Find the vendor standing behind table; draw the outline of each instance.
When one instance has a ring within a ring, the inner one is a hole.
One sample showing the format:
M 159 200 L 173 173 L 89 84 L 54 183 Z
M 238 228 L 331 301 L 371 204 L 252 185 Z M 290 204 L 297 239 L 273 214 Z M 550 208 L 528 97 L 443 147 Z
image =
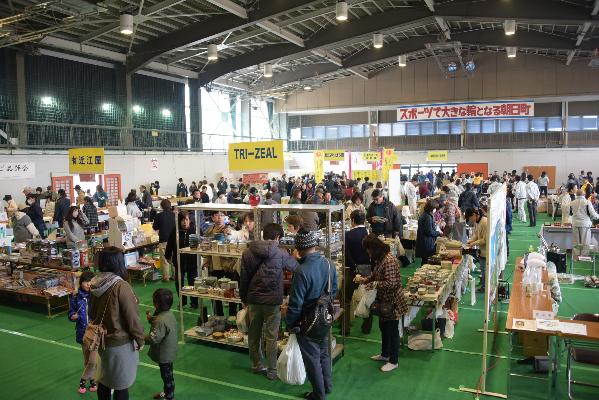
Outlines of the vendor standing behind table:
M 370 259 L 363 245 L 363 239 L 368 235 L 368 231 L 365 226 L 366 215 L 362 210 L 356 209 L 350 214 L 351 228 L 345 235 L 345 275 L 344 279 L 346 304 L 350 306 L 354 291 L 359 286 L 353 281 L 357 274 L 368 276 L 371 271 Z M 345 319 L 345 327 L 346 331 L 341 333 L 348 336 L 350 335 L 352 315 L 348 306 L 343 315 Z M 362 332 L 366 334 L 370 333 L 372 326 L 372 317 L 364 319 L 361 328 Z
M 85 227 L 89 222 L 85 214 L 79 210 L 78 206 L 71 206 L 69 211 L 64 221 L 64 229 L 65 233 L 66 243 L 68 247 L 76 245 L 77 242 L 85 241 Z
M 590 201 L 585 198 L 585 192 L 580 188 L 576 193 L 576 198 L 570 203 L 568 213 L 572 218 L 573 258 L 581 254 L 580 248 L 576 246 L 587 246 L 591 244 L 591 228 L 593 225 L 593 220 L 598 220 L 599 216 Z
M 33 238 L 39 236 L 39 232 L 27 214 L 21 211 L 16 211 L 11 218 L 11 223 L 13 231 L 14 239 L 15 243 L 21 243 Z M 25 208 L 23 205 L 23 209 Z
M 71 208 L 71 203 L 70 199 L 66 197 L 66 193 L 64 189 L 58 189 L 58 195 L 59 197 L 55 205 L 55 210 L 53 220 L 57 222 L 60 228 L 62 228 L 64 220 L 68 213 L 70 206 Z
M 469 247 L 478 246 L 480 251 L 480 255 L 479 260 L 481 285 L 477 292 L 485 292 L 486 275 L 485 277 L 486 269 L 486 249 L 487 245 L 486 241 L 488 229 L 488 224 L 487 219 L 480 210 L 470 208 L 465 211 L 465 217 L 468 224 L 469 225 L 474 227 L 474 231 L 472 237 L 468 240 L 467 244 Z
M 45 233 L 46 229 L 45 223 L 43 219 L 43 212 L 37 199 L 36 195 L 32 194 L 28 194 L 26 200 L 27 208 L 26 212 L 35 226 L 39 233 L 42 238 L 46 237 Z
M 135 193 L 134 192 L 130 192 L 127 197 L 125 201 L 127 211 L 127 215 L 128 215 L 135 218 L 140 218 L 144 215 L 143 214 L 138 205 L 137 201 L 137 197 Z
M 436 250 L 436 240 L 441 234 L 437 228 L 434 221 L 434 214 L 439 206 L 438 202 L 435 200 L 428 200 L 424 206 L 424 210 L 418 221 L 418 228 L 417 233 L 415 255 L 421 258 L 421 265 L 428 264 L 428 258 L 435 254 Z
M 108 200 L 108 194 L 106 193 L 101 185 L 97 185 L 96 188 L 96 192 L 93 197 L 93 201 L 97 203 L 97 206 L 101 208 L 106 207 Z
M 160 204 L 163 211 L 157 214 L 152 225 L 153 229 L 159 233 L 159 243 L 160 261 L 162 269 L 163 281 L 169 281 L 171 276 L 170 265 L 165 257 L 165 253 L 168 240 L 176 228 L 175 217 L 170 201 L 166 199 L 163 199 Z
M 547 171 L 543 171 L 538 179 L 538 184 L 540 193 L 540 197 L 544 195 L 546 198 L 548 195 L 548 185 L 550 181 L 550 180 L 546 172 Z
M 188 191 L 187 186 L 183 183 L 183 179 L 179 177 L 178 182 L 176 189 L 176 196 L 179 197 L 187 197 L 188 195 Z
M 366 216 L 369 223 L 370 223 L 372 232 L 378 235 L 383 235 L 386 237 L 397 237 L 401 238 L 403 234 L 403 227 L 404 221 L 403 216 L 399 215 L 396 208 L 393 203 L 386 199 L 383 195 L 380 190 L 376 189 L 372 193 L 372 198 L 373 200 L 368 209 Z
M 304 395 L 304 399 L 319 400 L 326 400 L 328 394 L 332 392 L 333 386 L 331 370 L 331 358 L 329 350 L 328 335 L 316 337 L 301 330 L 302 318 L 309 309 L 321 296 L 327 289 L 332 299 L 336 297 L 337 289 L 337 279 L 335 265 L 328 260 L 317 250 L 318 240 L 316 232 L 302 230 L 296 235 L 295 246 L 300 256 L 300 265 L 294 273 L 286 318 L 287 325 L 291 331 L 300 330 L 296 335 L 306 369 L 306 374 L 312 386 L 312 391 Z

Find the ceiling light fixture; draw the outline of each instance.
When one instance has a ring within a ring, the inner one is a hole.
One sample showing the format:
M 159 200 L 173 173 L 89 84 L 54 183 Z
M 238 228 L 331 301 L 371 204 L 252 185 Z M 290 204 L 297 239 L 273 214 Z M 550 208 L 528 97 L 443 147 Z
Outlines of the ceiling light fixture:
M 373 35 L 373 47 L 378 49 L 383 47 L 383 34 L 381 33 L 376 33 L 374 34 Z
M 209 44 L 207 47 L 207 57 L 209 61 L 214 61 L 218 60 L 218 52 L 217 45 L 215 44 Z
M 465 66 L 466 71 L 471 72 L 472 72 L 476 69 L 476 65 L 473 60 L 470 60 L 466 62 L 464 68 Z
M 142 111 L 142 107 L 139 105 L 133 105 L 132 110 L 133 112 L 137 114 L 141 112 Z
M 400 55 L 398 58 L 398 63 L 399 67 L 406 67 L 407 65 L 407 56 L 405 55 Z
M 133 32 L 133 16 L 130 14 L 121 14 L 120 17 L 120 33 L 126 35 L 131 35 Z
M 169 118 L 171 115 L 171 111 L 168 109 L 162 109 L 161 113 L 164 118 Z
M 49 96 L 45 96 L 41 98 L 41 101 L 42 105 L 47 106 L 48 106 L 52 105 L 53 101 L 53 98 Z
M 509 19 L 504 21 L 504 27 L 505 35 L 509 35 L 507 36 L 514 35 L 516 32 L 516 21 L 513 19 Z
M 517 47 L 507 47 L 505 48 L 507 55 L 507 57 L 510 58 L 516 58 L 517 52 Z
M 269 78 L 273 76 L 273 68 L 272 64 L 264 64 L 263 69 L 263 73 L 264 77 Z
M 111 104 L 109 103 L 103 103 L 102 106 L 102 110 L 105 112 L 109 112 L 111 109 Z
M 312 88 L 309 84 L 305 84 L 303 88 L 306 91 L 311 91 L 312 89 Z
M 457 70 L 457 63 L 452 61 L 447 64 L 447 71 L 451 73 L 456 72 Z
M 345 1 L 338 1 L 336 4 L 336 19 L 339 21 L 346 21 L 348 18 L 348 3 Z

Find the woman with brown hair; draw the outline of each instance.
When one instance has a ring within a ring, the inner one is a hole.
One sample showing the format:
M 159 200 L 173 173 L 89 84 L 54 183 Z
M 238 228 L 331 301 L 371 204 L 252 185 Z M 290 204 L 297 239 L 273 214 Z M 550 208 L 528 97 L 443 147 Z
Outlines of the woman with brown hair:
M 381 372 L 390 372 L 398 367 L 399 347 L 399 321 L 408 309 L 403 292 L 401 280 L 400 267 L 398 260 L 391 254 L 389 246 L 379 239 L 376 235 L 371 233 L 363 239 L 363 246 L 367 252 L 374 267 L 372 274 L 368 277 L 356 276 L 355 282 L 370 285 L 377 289 L 376 297 L 371 309 L 372 313 L 379 316 L 379 326 L 382 336 L 382 346 L 380 355 L 371 356 L 371 360 L 387 362 L 381 368 Z

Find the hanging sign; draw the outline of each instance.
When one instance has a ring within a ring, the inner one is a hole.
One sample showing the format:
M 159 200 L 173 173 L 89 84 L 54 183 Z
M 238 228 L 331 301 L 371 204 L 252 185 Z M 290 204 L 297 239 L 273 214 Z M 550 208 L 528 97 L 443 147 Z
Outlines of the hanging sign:
M 278 140 L 272 141 L 249 142 L 235 143 L 230 143 L 228 149 L 229 171 L 284 171 L 283 141 Z
M 17 179 L 26 179 L 35 177 L 35 163 L 31 162 L 2 162 L 0 165 L 0 180 Z
M 397 118 L 398 122 L 407 121 L 437 120 L 466 119 L 489 118 L 511 118 L 534 117 L 534 101 L 499 101 L 497 102 L 482 102 L 452 103 L 419 105 L 401 107 L 397 109 Z
M 251 173 L 249 174 L 243 174 L 242 178 L 242 182 L 245 184 L 263 184 L 268 183 L 268 174 L 266 173 Z
M 79 174 L 79 178 L 80 182 L 94 182 L 96 181 L 95 176 L 95 174 Z
M 314 161 L 315 179 L 316 182 L 321 182 L 324 178 L 324 168 L 323 164 L 324 156 L 324 151 L 320 150 L 318 150 L 313 153 L 314 157 Z
M 150 163 L 150 170 L 153 171 L 157 171 L 158 169 L 158 159 L 156 158 L 151 158 Z
M 367 177 L 368 177 L 370 181 L 377 182 L 375 181 L 380 181 L 380 176 L 381 171 L 379 170 L 352 170 L 352 179 L 356 179 L 357 180 L 359 178 L 363 179 Z
M 103 148 L 71 148 L 68 155 L 69 159 L 69 173 L 73 174 L 88 173 L 94 173 L 103 174 L 104 172 L 105 161 L 104 150 Z
M 324 160 L 327 161 L 343 161 L 345 158 L 345 150 L 322 150 L 324 156 Z
M 381 160 L 381 156 L 380 152 L 363 152 L 362 155 L 362 159 L 365 161 L 373 162 L 377 162 Z
M 383 180 L 388 182 L 389 178 L 389 172 L 393 167 L 394 162 L 397 160 L 397 156 L 395 153 L 394 149 L 383 149 Z
M 428 151 L 427 157 L 427 161 L 448 161 L 448 151 Z

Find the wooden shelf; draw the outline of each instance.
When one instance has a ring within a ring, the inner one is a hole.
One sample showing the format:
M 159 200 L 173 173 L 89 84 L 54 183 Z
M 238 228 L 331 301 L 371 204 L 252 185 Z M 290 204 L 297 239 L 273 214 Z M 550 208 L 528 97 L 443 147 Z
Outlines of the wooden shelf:
M 226 302 L 231 303 L 236 303 L 241 304 L 242 302 L 240 298 L 228 298 L 221 296 L 216 296 L 208 294 L 201 294 L 194 290 L 195 291 L 185 291 L 181 291 L 182 296 L 186 296 L 198 298 L 202 299 L 206 299 Z
M 198 335 L 195 329 L 198 327 L 194 327 L 185 331 L 184 336 L 199 340 L 218 344 L 247 349 L 249 347 L 243 342 L 230 342 L 225 339 L 219 340 L 213 338 L 212 335 L 206 337 Z
M 243 257 L 241 253 L 226 253 L 214 251 L 204 251 L 197 249 L 192 249 L 188 247 L 184 248 L 178 250 L 182 254 L 194 254 L 204 256 L 217 256 L 231 258 L 239 258 Z

